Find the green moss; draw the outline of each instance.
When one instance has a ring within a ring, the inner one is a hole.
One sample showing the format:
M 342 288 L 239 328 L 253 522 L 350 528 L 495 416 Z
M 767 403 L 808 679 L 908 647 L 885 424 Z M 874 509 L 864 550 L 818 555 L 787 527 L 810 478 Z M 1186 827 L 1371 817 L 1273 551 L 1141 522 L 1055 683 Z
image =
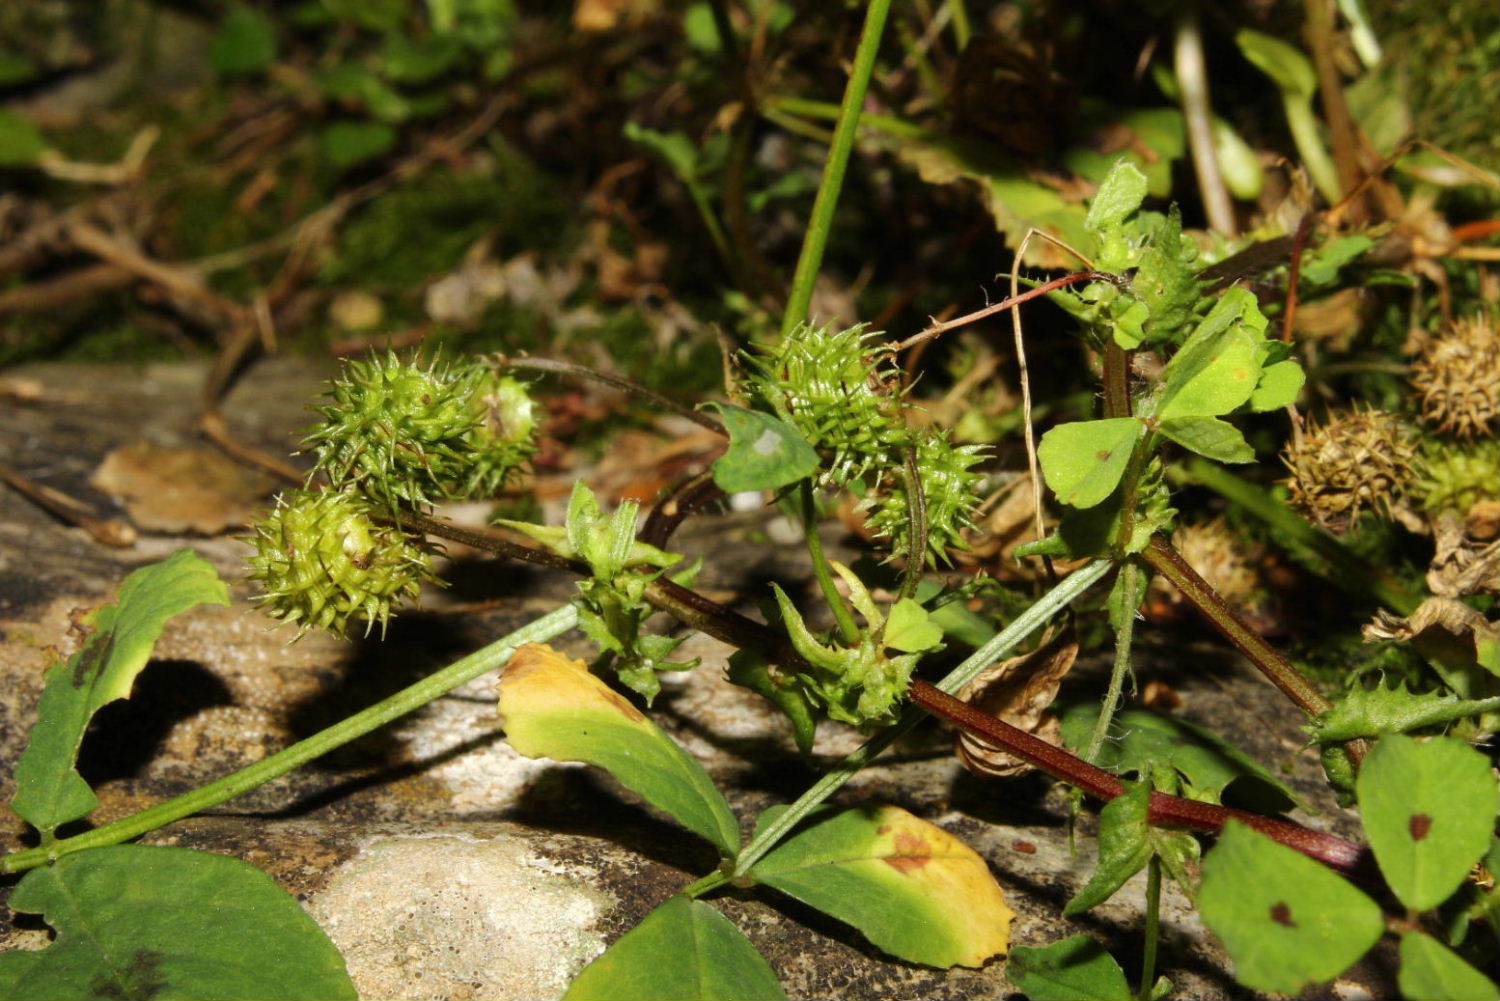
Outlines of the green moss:
M 329 285 L 353 283 L 366 287 L 404 287 L 454 269 L 477 240 L 491 234 L 494 254 L 502 259 L 528 249 L 544 253 L 565 247 L 575 224 L 576 206 L 521 155 L 500 146 L 489 173 L 435 170 L 372 201 L 346 223 L 320 276 Z

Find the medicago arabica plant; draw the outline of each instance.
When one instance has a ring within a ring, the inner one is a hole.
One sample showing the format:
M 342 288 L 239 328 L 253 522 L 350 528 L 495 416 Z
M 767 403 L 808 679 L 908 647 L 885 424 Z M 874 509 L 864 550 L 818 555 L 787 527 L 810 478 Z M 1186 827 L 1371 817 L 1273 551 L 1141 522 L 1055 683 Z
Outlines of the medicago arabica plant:
M 41 846 L 3 859 L 6 871 L 31 870 L 12 902 L 44 913 L 60 933 L 50 950 L 0 959 L 0 975 L 17 996 L 83 996 L 66 986 L 104 971 L 125 991 L 135 984 L 57 908 L 67 894 L 110 892 L 89 874 L 161 850 L 111 846 L 244 792 L 502 665 L 499 708 L 510 744 L 524 755 L 590 763 L 715 848 L 721 862 L 664 903 L 581 972 L 569 997 L 782 997 L 776 974 L 711 898 L 729 887 L 788 895 L 850 926 L 887 954 L 929 966 L 979 965 L 1009 949 L 1010 906 L 983 859 L 944 830 L 890 805 L 838 809 L 827 802 L 839 787 L 929 714 L 1103 802 L 1098 870 L 1066 909 L 1076 915 L 1110 898 L 1133 874 L 1147 870 L 1146 960 L 1135 990 L 1112 958 L 1086 937 L 1014 951 L 1008 976 L 1031 997 L 1159 997 L 1171 989 L 1153 970 L 1162 878 L 1189 889 L 1250 988 L 1287 991 L 1336 976 L 1388 931 L 1400 939 L 1402 989 L 1409 997 L 1482 996 L 1494 986 L 1462 956 L 1494 930 L 1496 892 L 1469 872 L 1495 872 L 1496 782 L 1477 751 L 1444 737 L 1420 743 L 1400 734 L 1495 710 L 1496 699 L 1417 698 L 1393 689 L 1329 699 L 1231 609 L 1166 541 L 1175 515 L 1167 472 L 1183 450 L 1223 464 L 1254 460 L 1236 415 L 1280 410 L 1296 399 L 1303 373 L 1245 289 L 1206 294 L 1177 215 L 1143 212 L 1144 179 L 1124 164 L 1108 177 L 1088 214 L 1094 267 L 1048 293 L 1079 318 L 1086 345 L 1102 359 L 1102 415 L 1053 427 L 1040 440 L 1041 473 L 1063 512 L 1055 530 L 1025 553 L 1074 561 L 1075 569 L 935 683 L 923 677 L 926 658 L 957 641 L 938 610 L 963 592 L 924 587 L 924 571 L 949 557 L 975 519 L 984 452 L 916 416 L 893 350 L 872 331 L 799 325 L 738 359 L 735 395 L 694 419 L 723 433 L 728 446 L 709 471 L 672 489 L 642 518 L 632 502 L 608 512 L 581 482 L 560 526 L 501 521 L 505 534 L 459 528 L 433 516 L 438 500 L 489 496 L 526 460 L 536 433 L 525 358 L 416 363 L 389 355 L 347 365 L 306 439 L 318 465 L 306 488 L 286 495 L 257 527 L 252 565 L 268 613 L 301 629 L 382 627 L 433 575 L 434 537 L 569 572 L 580 578 L 576 600 L 365 711 L 225 779 L 133 816 L 69 838 L 55 832 L 95 804 L 72 765 L 89 716 L 128 689 L 165 617 L 223 593 L 207 567 L 184 553 L 125 585 L 117 617 L 99 615 L 94 644 L 49 676 L 44 704 L 70 707 L 45 715 L 18 770 L 17 811 L 42 831 Z M 1273 775 L 1221 740 L 1119 705 L 1129 677 L 1134 622 L 1152 572 L 1167 578 L 1305 713 L 1333 782 L 1362 803 L 1370 850 L 1289 822 L 1220 806 L 1220 792 L 1238 775 L 1275 783 Z M 756 816 L 749 835 L 701 766 L 649 719 L 661 672 L 694 667 L 672 656 L 684 637 L 650 632 L 645 621 L 657 609 L 734 646 L 728 675 L 785 711 L 804 750 L 822 717 L 865 728 L 868 741 L 797 799 Z M 693 590 L 694 569 L 669 548 L 677 526 L 727 493 L 760 492 L 798 515 L 833 630 L 821 633 L 778 585 L 760 622 Z M 1112 573 L 1106 615 L 1115 635 L 1114 669 L 1099 702 L 1064 714 L 1060 747 L 958 700 L 953 695 Z M 819 497 L 847 491 L 900 577 L 884 594 L 851 568 L 824 557 L 817 528 Z M 220 974 L 171 965 L 201 947 L 168 924 L 146 928 L 137 949 L 162 952 L 166 981 L 191 993 L 218 990 Z M 302 925 L 286 962 L 330 970 L 319 997 L 349 990 L 326 938 Z M 576 625 L 600 651 L 596 672 L 545 644 Z M 1408 912 L 1394 917 L 1344 879 L 1383 880 Z M 164 876 L 150 892 L 165 916 L 178 878 Z M 1202 863 L 1196 832 L 1222 835 Z M 1150 354 L 1160 361 L 1138 377 L 1131 356 Z

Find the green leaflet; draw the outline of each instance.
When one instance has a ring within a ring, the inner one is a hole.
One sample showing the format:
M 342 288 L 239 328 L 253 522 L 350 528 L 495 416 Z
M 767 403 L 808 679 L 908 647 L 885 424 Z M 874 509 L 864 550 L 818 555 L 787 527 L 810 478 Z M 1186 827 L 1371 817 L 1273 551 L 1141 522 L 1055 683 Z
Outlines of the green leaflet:
M 1185 417 L 1210 417 L 1228 414 L 1250 399 L 1259 380 L 1260 367 L 1257 356 L 1266 322 L 1249 291 L 1236 287 L 1226 292 L 1168 363 L 1164 372 L 1164 388 L 1154 415 L 1161 420 Z
M 1103 232 L 1119 227 L 1124 220 L 1139 209 L 1147 193 L 1147 178 L 1140 170 L 1128 161 L 1122 159 L 1116 163 L 1101 183 L 1085 217 L 1084 226 L 1097 232 Z
M 237 859 L 186 849 L 129 845 L 92 849 L 68 855 L 49 866 L 28 872 L 8 900 L 13 909 L 42 915 L 58 934 L 52 945 L 38 952 L 14 951 L 0 955 L 0 995 L 14 1001 L 101 998 L 256 998 L 271 1001 L 353 999 L 357 996 L 339 952 L 296 901 L 263 872 Z
M 1489 844 L 1500 803 L 1500 790 L 1484 756 L 1460 741 L 1442 737 L 1421 743 L 1403 735 L 1384 736 L 1368 755 L 1355 783 L 1369 844 L 1390 887 L 1405 906 L 1423 911 L 1435 907 L 1451 896 Z
M 724 799 L 700 764 L 631 704 L 589 672 L 584 665 L 542 644 L 528 644 L 516 652 L 499 683 L 499 707 L 508 741 L 521 755 L 567 761 L 581 761 L 601 767 L 653 806 L 714 844 L 725 858 L 733 858 L 739 850 L 739 826 Z
M 1385 926 L 1379 905 L 1322 865 L 1234 820 L 1227 824 L 1217 845 L 1204 858 L 1198 902 L 1201 918 L 1225 946 L 1235 965 L 1235 978 L 1255 990 L 1294 994 L 1308 984 L 1332 979 L 1358 960 L 1379 938 Z
M 1244 463 L 1254 461 L 1254 451 L 1236 427 L 1216 417 L 1181 417 L 1161 420 L 1156 428 L 1161 434 L 1189 450 L 1214 460 L 1227 463 Z
M 1007 949 L 1012 912 L 983 859 L 954 836 L 894 806 L 845 810 L 821 809 L 752 868 L 754 878 L 855 927 L 878 947 L 902 959 L 938 967 L 977 966 Z M 777 807 L 762 814 L 758 826 L 763 828 L 785 808 Z
M 1047 484 L 1062 503 L 1079 508 L 1090 508 L 1104 501 L 1120 482 L 1136 444 L 1145 432 L 1145 425 L 1139 420 L 1127 417 L 1069 423 L 1052 428 L 1043 437 L 1037 450 Z
M 229 605 L 228 589 L 212 566 L 190 550 L 180 550 L 161 562 L 133 571 L 120 587 L 117 603 L 100 608 L 93 616 L 94 631 L 81 650 L 68 661 L 49 670 L 38 708 L 38 718 L 15 770 L 16 793 L 11 805 L 18 815 L 47 834 L 60 825 L 87 815 L 98 805 L 96 796 L 73 766 L 90 719 L 104 705 L 129 696 L 135 678 L 145 666 L 167 620 L 201 603 Z
M 1078 935 L 1041 948 L 1017 947 L 1008 960 L 1005 972 L 1007 978 L 1033 1001 L 1132 1001 L 1134 996 L 1118 963 L 1098 942 L 1088 935 Z
M 1401 936 L 1398 987 L 1405 998 L 1423 1001 L 1500 1001 L 1500 986 L 1438 941 L 1419 931 L 1407 931 Z
M 917 601 L 910 598 L 902 598 L 892 606 L 885 624 L 884 642 L 887 647 L 906 653 L 916 653 L 936 648 L 941 644 L 944 633 L 942 628 Z
M 795 426 L 771 414 L 725 404 L 716 404 L 730 438 L 729 449 L 712 464 L 714 482 L 727 493 L 757 490 L 775 490 L 816 474 L 819 468 L 819 456 Z
M 564 1001 L 639 1001 L 646 998 L 679 1001 L 782 1001 L 785 997 L 775 973 L 741 931 L 709 904 L 676 895 L 664 902 L 580 972 L 564 996 Z

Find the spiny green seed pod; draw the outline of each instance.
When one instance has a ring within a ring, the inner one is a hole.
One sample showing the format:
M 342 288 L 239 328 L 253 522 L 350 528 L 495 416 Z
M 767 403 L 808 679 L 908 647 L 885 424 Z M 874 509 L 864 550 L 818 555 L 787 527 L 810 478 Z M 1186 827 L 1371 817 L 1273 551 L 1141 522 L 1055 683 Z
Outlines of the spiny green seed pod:
M 903 417 L 902 395 L 889 349 L 869 343 L 877 335 L 858 326 L 834 333 L 804 325 L 793 330 L 763 356 L 747 358 L 753 369 L 749 379 L 752 391 L 797 428 L 815 449 L 827 456 L 823 483 L 847 485 L 871 469 L 900 463 L 899 451 L 913 436 Z
M 432 580 L 428 545 L 395 527 L 375 522 L 371 504 L 356 492 L 297 490 L 281 496 L 275 508 L 256 524 L 256 554 L 250 559 L 251 575 L 264 592 L 259 600 L 269 616 L 298 625 L 300 635 L 315 626 L 343 633 L 353 618 L 366 620 L 366 634 L 378 621 L 383 632 L 395 604 L 416 599 L 422 580 Z
M 1463 445 L 1446 442 L 1428 442 L 1423 448 L 1418 465 L 1419 476 L 1410 493 L 1429 516 L 1435 517 L 1448 510 L 1464 517 L 1478 502 L 1500 498 L 1500 440 L 1491 439 Z
M 467 470 L 452 494 L 463 498 L 482 499 L 495 496 L 510 477 L 520 469 L 536 450 L 537 422 L 532 401 L 526 384 L 512 377 L 488 374 L 475 382 L 472 404 L 481 418 L 468 435 L 472 454 Z
M 348 363 L 341 377 L 330 384 L 331 403 L 313 408 L 324 417 L 324 424 L 311 432 L 304 441 L 318 456 L 317 465 L 337 488 L 352 484 L 392 508 L 422 506 L 452 496 L 455 484 L 463 482 L 473 458 L 472 437 L 482 422 L 474 403 L 478 381 L 487 374 L 480 365 L 449 369 L 433 364 L 425 369 L 398 360 L 393 352 L 384 357 Z
M 1408 429 L 1393 415 L 1378 411 L 1353 411 L 1319 427 L 1310 424 L 1299 440 L 1294 440 L 1283 453 L 1283 460 L 1293 475 L 1289 481 L 1292 503 L 1313 521 L 1338 534 L 1348 530 L 1366 508 L 1386 512 L 1413 479 L 1415 447 Z
M 948 548 L 963 546 L 962 531 L 973 526 L 971 516 L 979 501 L 975 491 L 983 476 L 970 468 L 983 460 L 982 446 L 956 446 L 947 432 L 933 429 L 921 433 L 916 448 L 916 464 L 921 476 L 928 537 L 929 559 L 948 560 Z M 910 557 L 912 524 L 906 478 L 903 472 L 891 476 L 881 490 L 863 499 L 859 508 L 868 512 L 868 526 L 874 536 L 887 540 L 893 555 Z
M 1422 421 L 1435 426 L 1440 433 L 1449 433 L 1465 439 L 1481 436 L 1494 436 L 1500 412 L 1500 332 L 1490 316 L 1481 314 L 1456 322 L 1439 336 L 1428 342 L 1413 365 L 1411 381 L 1418 394 Z

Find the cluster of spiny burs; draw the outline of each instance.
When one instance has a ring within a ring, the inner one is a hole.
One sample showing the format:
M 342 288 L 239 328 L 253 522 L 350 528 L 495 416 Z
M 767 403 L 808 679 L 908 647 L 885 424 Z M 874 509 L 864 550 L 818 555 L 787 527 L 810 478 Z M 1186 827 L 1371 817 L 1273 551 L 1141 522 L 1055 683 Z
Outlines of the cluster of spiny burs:
M 1410 514 L 1431 526 L 1438 552 L 1433 567 L 1457 557 L 1465 563 L 1494 550 L 1500 511 L 1500 333 L 1492 315 L 1482 314 L 1456 321 L 1419 344 L 1410 375 L 1417 421 L 1414 425 L 1382 411 L 1356 409 L 1307 427 L 1284 452 L 1292 501 L 1309 519 L 1338 534 L 1349 530 L 1367 509 L 1383 515 Z M 1497 590 L 1493 574 L 1475 573 L 1473 593 Z M 1440 594 L 1449 588 L 1440 584 L 1433 589 Z
M 801 324 L 773 345 L 745 356 L 750 396 L 796 427 L 823 459 L 819 486 L 849 489 L 859 498 L 859 509 L 871 534 L 882 541 L 894 557 L 922 560 L 946 559 L 950 548 L 959 547 L 979 498 L 974 493 L 983 476 L 972 468 L 984 460 L 979 446 L 954 444 L 949 431 L 908 419 L 911 407 L 890 347 L 877 342 L 877 335 L 861 326 L 836 331 Z M 911 551 L 921 544 L 912 537 L 912 502 L 908 465 L 919 471 L 926 536 L 926 553 Z
M 365 620 L 367 632 L 378 623 L 383 631 L 396 605 L 415 600 L 424 580 L 432 580 L 432 547 L 424 537 L 401 527 L 401 516 L 423 512 L 440 501 L 492 497 L 534 452 L 536 423 L 526 386 L 477 360 L 422 365 L 401 360 L 393 353 L 347 363 L 340 377 L 329 384 L 328 402 L 313 408 L 323 419 L 306 433 L 304 444 L 317 458 L 306 488 L 285 493 L 255 526 L 251 576 L 260 586 L 262 608 L 272 617 L 298 625 L 298 636 L 315 627 L 344 634 L 353 620 Z

